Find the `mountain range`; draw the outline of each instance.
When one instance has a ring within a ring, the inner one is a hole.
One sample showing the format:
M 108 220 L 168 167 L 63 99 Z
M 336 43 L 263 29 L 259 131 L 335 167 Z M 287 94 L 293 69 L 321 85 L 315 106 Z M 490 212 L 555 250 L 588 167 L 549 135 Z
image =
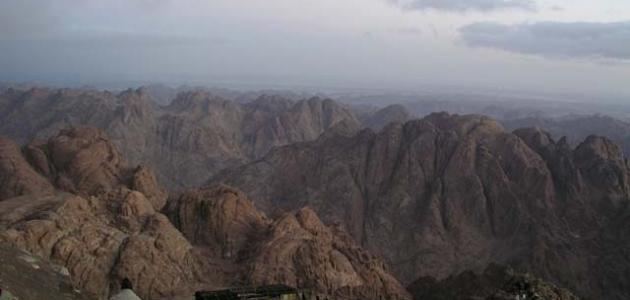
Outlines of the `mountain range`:
M 230 187 L 221 185 L 185 191 L 167 201 L 167 195 L 148 168 L 129 166 L 103 132 L 92 128 L 75 128 L 62 131 L 44 143 L 31 143 L 21 149 L 11 140 L 0 140 L 0 242 L 62 265 L 68 270 L 73 282 L 87 296 L 102 300 L 118 289 L 117 283 L 123 278 L 130 278 L 135 284 L 136 292 L 145 299 L 170 299 L 192 295 L 197 289 L 217 289 L 231 286 L 281 283 L 308 288 L 320 294 L 342 299 L 372 298 L 407 299 L 409 294 L 389 272 L 381 260 L 363 250 L 342 230 L 324 225 L 314 211 L 306 207 L 271 219 L 258 210 L 244 194 Z
M 420 276 L 444 277 L 468 270 L 482 270 L 493 262 L 521 268 L 595 299 L 620 299 L 628 297 L 627 272 L 629 266 L 626 227 L 628 229 L 629 167 L 620 147 L 604 137 L 590 136 L 574 149 L 563 140 L 555 141 L 545 132 L 532 128 L 506 132 L 498 122 L 483 116 L 460 116 L 441 113 L 405 123 L 393 123 L 379 132 L 366 129 L 353 136 L 338 134 L 322 135 L 318 140 L 276 148 L 261 160 L 221 172 L 212 180 L 236 186 L 250 196 L 258 207 L 271 214 L 281 213 L 306 205 L 313 207 L 327 223 L 340 224 L 367 249 L 384 257 L 402 283 L 410 283 Z
M 182 91 L 171 101 L 155 101 L 155 89 L 143 88 L 115 93 L 90 89 L 7 88 L 0 96 L 0 159 L 0 243 L 66 267 L 75 287 L 99 299 L 116 291 L 119 279 L 131 277 L 143 299 L 177 299 L 190 296 L 195 290 L 278 283 L 311 289 L 322 295 L 342 299 L 457 299 L 461 298 L 512 299 L 521 293 L 541 294 L 546 299 L 630 299 L 630 225 L 630 167 L 624 154 L 625 122 L 605 116 L 553 118 L 533 117 L 495 120 L 487 116 L 434 113 L 417 120 L 404 104 L 380 108 L 341 104 L 331 99 L 315 97 L 300 100 L 277 95 L 223 96 L 201 89 Z
M 297 101 L 274 96 L 261 96 L 250 102 L 243 104 L 221 98 L 200 90 L 181 93 L 169 106 L 160 106 L 153 102 L 147 89 L 129 90 L 117 94 L 92 90 L 34 88 L 25 90 L 11 89 L 0 95 L 0 132 L 22 144 L 35 138 L 48 138 L 61 129 L 76 125 L 85 125 L 103 129 L 131 163 L 150 165 L 155 169 L 158 180 L 170 189 L 178 189 L 197 186 L 206 181 L 216 172 L 224 168 L 241 164 L 260 157 L 273 147 L 317 138 L 324 131 L 342 122 L 351 127 L 360 128 L 360 122 L 349 110 L 329 99 L 313 98 Z

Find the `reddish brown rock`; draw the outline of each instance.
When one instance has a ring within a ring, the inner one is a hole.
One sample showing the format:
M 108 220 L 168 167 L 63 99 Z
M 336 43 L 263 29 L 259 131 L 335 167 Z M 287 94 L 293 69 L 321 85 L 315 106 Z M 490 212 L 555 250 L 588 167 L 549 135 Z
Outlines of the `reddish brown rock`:
M 387 272 L 384 264 L 355 245 L 354 241 L 342 232 L 325 226 L 311 209 L 304 209 L 295 214 L 287 214 L 275 221 L 268 219 L 238 190 L 223 185 L 188 191 L 170 201 L 165 210 L 177 226 L 158 211 L 164 206 L 166 195 L 149 170 L 142 167 L 134 169 L 127 167 L 115 148 L 100 131 L 86 128 L 78 128 L 61 132 L 46 143 L 32 144 L 26 149 L 32 165 L 60 188 L 47 195 L 36 190 L 0 202 L 0 241 L 64 266 L 68 269 L 73 283 L 90 296 L 101 300 L 118 290 L 118 281 L 130 277 L 138 294 L 145 299 L 160 299 L 191 296 L 198 288 L 215 289 L 220 287 L 272 283 L 283 283 L 311 288 L 320 293 L 343 299 L 368 298 L 380 296 L 392 298 L 409 298 L 399 282 Z M 19 169 L 47 183 L 25 160 L 17 146 L 13 145 L 11 158 L 25 165 Z
M 153 206 L 154 209 L 158 211 L 162 209 L 166 204 L 168 194 L 164 188 L 158 185 L 157 181 L 152 171 L 146 167 L 140 166 L 134 171 L 133 176 L 130 187 L 132 189 L 140 192 L 144 194 L 149 200 Z
M 168 209 L 175 224 L 188 239 L 194 244 L 209 247 L 214 250 L 215 255 L 227 258 L 235 258 L 239 249 L 246 249 L 251 238 L 256 238 L 256 235 L 262 236 L 270 222 L 265 215 L 258 211 L 242 192 L 226 186 L 218 186 L 211 188 L 187 191 L 176 200 L 171 202 Z
M 99 298 L 104 298 L 117 290 L 121 279 L 127 277 L 135 281 L 137 293 L 148 300 L 180 293 L 192 293 L 195 280 L 194 272 L 197 265 L 190 246 L 183 236 L 172 226 L 166 217 L 154 212 L 151 205 L 143 195 L 132 191 L 120 191 L 121 195 L 110 195 L 99 198 L 84 199 L 78 196 L 63 194 L 55 197 L 26 199 L 14 198 L 1 203 L 0 211 L 6 211 L 2 207 L 16 207 L 15 201 L 37 203 L 21 208 L 19 213 L 0 214 L 0 226 L 5 228 L 0 234 L 0 240 L 67 267 L 74 283 L 85 291 Z
M 24 147 L 24 155 L 15 143 L 5 139 L 0 140 L 0 174 L 5 182 L 3 189 L 10 196 L 41 193 L 51 194 L 55 188 L 68 192 L 86 196 L 97 195 L 124 187 L 136 190 L 147 197 L 155 210 L 159 210 L 165 205 L 168 195 L 164 188 L 159 186 L 152 171 L 146 167 L 138 167 L 134 169 L 128 166 L 114 145 L 103 132 L 95 128 L 79 127 L 62 131 L 45 142 L 35 141 Z
M 54 192 L 53 186 L 42 176 L 36 172 L 26 160 L 22 154 L 21 149 L 11 140 L 0 138 L 0 201 L 9 198 L 29 194 L 33 194 L 48 195 Z
M 305 208 L 295 214 L 287 214 L 281 217 L 273 223 L 270 229 L 270 236 L 262 243 L 253 262 L 250 273 L 251 281 L 256 284 L 270 284 L 279 282 L 294 286 L 305 287 L 343 299 L 378 299 L 382 298 L 393 299 L 405 299 L 409 297 L 407 293 L 393 276 L 389 274 L 383 262 L 356 246 L 352 240 L 341 231 L 333 230 L 323 224 L 312 209 Z
M 556 142 L 543 132 L 531 129 L 508 133 L 496 122 L 486 117 L 433 114 L 421 120 L 391 124 L 378 133 L 367 129 L 354 136 L 326 134 L 316 141 L 278 148 L 259 161 L 220 173 L 214 180 L 238 187 L 266 212 L 289 211 L 310 205 L 329 224 L 339 223 L 368 250 L 384 257 L 398 278 L 408 283 L 425 274 L 439 279 L 468 270 L 480 271 L 493 262 L 523 268 L 540 277 L 575 291 L 586 297 L 620 299 L 630 296 L 629 288 L 621 284 L 598 284 L 602 280 L 615 283 L 630 266 L 630 262 L 621 255 L 615 255 L 616 267 L 597 268 L 597 273 L 588 271 L 603 260 L 610 266 L 614 265 L 608 248 L 621 249 L 625 238 L 620 229 L 611 229 L 608 224 L 624 224 L 620 215 L 629 205 L 630 193 L 628 187 L 630 170 L 620 149 L 605 138 L 591 136 L 574 150 L 563 140 Z
M 2 159 L 12 166 L 7 172 L 16 183 L 25 184 L 38 180 L 44 183 L 42 189 L 33 183 L 32 190 L 21 190 L 23 196 L 7 199 L 0 203 L 0 240 L 67 267 L 74 283 L 88 293 L 103 299 L 117 289 L 119 281 L 126 276 L 135 280 L 138 293 L 148 299 L 192 293 L 197 282 L 196 272 L 198 265 L 192 247 L 166 217 L 156 212 L 165 204 L 167 195 L 162 187 L 158 186 L 151 171 L 142 167 L 134 170 L 128 167 L 114 146 L 100 130 L 85 128 L 75 128 L 63 131 L 45 143 L 31 143 L 25 150 L 34 169 L 28 163 L 15 144 L 5 143 Z M 58 189 L 77 195 L 57 192 L 50 182 L 54 182 Z
M 56 183 L 64 182 L 63 187 L 66 191 L 88 195 L 112 189 L 125 181 L 127 174 L 126 165 L 117 149 L 108 139 L 103 132 L 97 129 L 84 127 L 64 130 L 47 142 L 46 148 L 51 164 L 54 168 L 56 178 L 52 178 Z
M 240 191 L 221 185 L 209 188 L 187 192 L 169 204 L 169 214 L 178 228 L 197 246 L 206 249 L 216 257 L 221 257 L 222 269 L 235 270 L 233 274 L 225 275 L 231 277 L 231 285 L 237 283 L 251 285 L 275 284 L 279 283 L 312 289 L 319 293 L 337 297 L 337 299 L 376 299 L 380 296 L 390 299 L 408 299 L 408 294 L 396 279 L 390 274 L 382 261 L 362 250 L 348 235 L 337 229 L 333 229 L 323 224 L 313 210 L 305 208 L 295 213 L 284 214 L 272 222 L 256 209 Z

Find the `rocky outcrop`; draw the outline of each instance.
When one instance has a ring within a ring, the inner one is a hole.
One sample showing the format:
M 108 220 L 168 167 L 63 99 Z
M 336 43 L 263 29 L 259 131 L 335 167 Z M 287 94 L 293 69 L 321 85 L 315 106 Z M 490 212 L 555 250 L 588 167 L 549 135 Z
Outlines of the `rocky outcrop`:
M 170 223 L 166 217 L 155 212 L 146 198 L 138 192 L 120 189 L 113 194 L 88 199 L 68 194 L 61 194 L 57 196 L 32 198 L 14 198 L 0 203 L 0 211 L 5 212 L 0 219 L 0 226 L 4 229 L 0 234 L 0 240 L 44 258 L 62 264 L 68 269 L 75 284 L 94 297 L 105 298 L 116 290 L 121 279 L 127 277 L 136 282 L 136 290 L 143 297 L 150 299 L 190 291 L 196 264 L 192 255 L 191 247 L 183 237 Z M 19 207 L 18 211 L 7 213 L 7 207 Z M 18 206 L 17 202 L 28 202 L 27 206 Z
M 75 128 L 61 132 L 45 142 L 32 143 L 20 150 L 13 142 L 5 141 L 1 159 L 13 168 L 4 168 L 9 179 L 16 177 L 16 182 L 28 186 L 28 182 L 41 181 L 45 190 L 8 189 L 20 192 L 0 201 L 0 243 L 26 251 L 67 268 L 73 284 L 81 289 L 86 297 L 103 300 L 118 290 L 121 278 L 130 278 L 142 299 L 169 299 L 191 296 L 198 288 L 213 289 L 229 286 L 282 283 L 311 288 L 319 293 L 346 299 L 384 297 L 408 300 L 408 294 L 396 279 L 388 273 L 382 261 L 362 250 L 343 232 L 325 226 L 313 211 L 305 209 L 273 219 L 258 211 L 242 192 L 227 186 L 218 186 L 187 191 L 167 202 L 167 195 L 157 183 L 151 171 L 144 167 L 130 168 L 112 144 L 100 130 L 88 128 Z
M 199 264 L 190 244 L 170 222 L 167 217 L 158 212 L 165 204 L 167 196 L 164 190 L 158 186 L 151 171 L 144 167 L 130 168 L 124 161 L 116 148 L 100 130 L 89 128 L 75 128 L 62 131 L 44 143 L 38 142 L 29 144 L 22 151 L 13 144 L 5 141 L 3 160 L 12 162 L 14 173 L 7 173 L 8 178 L 31 188 L 0 202 L 0 240 L 41 257 L 63 265 L 68 269 L 75 284 L 94 297 L 104 298 L 117 289 L 121 278 L 131 278 L 136 284 L 138 293 L 146 298 L 151 299 L 191 292 L 197 281 L 196 271 Z M 41 182 L 41 190 L 29 182 Z
M 44 177 L 37 173 L 24 157 L 19 146 L 12 141 L 4 138 L 0 138 L 0 201 L 6 199 L 27 194 L 39 194 L 44 195 L 53 193 L 54 187 Z
M 323 132 L 341 122 L 352 124 L 356 131 L 361 125 L 351 112 L 331 100 L 317 98 L 295 101 L 276 96 L 260 96 L 251 102 L 238 103 L 201 90 L 182 92 L 167 106 L 158 106 L 153 103 L 150 88 L 129 90 L 116 94 L 91 90 L 30 88 L 26 90 L 10 89 L 0 95 L 0 133 L 23 144 L 35 138 L 47 139 L 63 129 L 73 126 L 85 125 L 103 130 L 131 164 L 150 166 L 156 173 L 157 179 L 171 189 L 197 186 L 205 182 L 215 173 L 223 168 L 236 166 L 264 155 L 273 147 L 315 139 Z
M 213 253 L 212 257 L 221 258 L 222 268 L 216 271 L 234 270 L 235 274 L 228 275 L 232 279 L 239 278 L 247 284 L 260 285 L 281 283 L 293 286 L 312 289 L 320 293 L 335 296 L 339 299 L 379 299 L 379 296 L 391 299 L 408 299 L 408 294 L 395 278 L 389 274 L 383 262 L 359 248 L 349 236 L 338 229 L 331 228 L 323 224 L 315 212 L 307 208 L 291 213 L 282 214 L 273 221 L 254 208 L 253 204 L 239 191 L 227 186 L 220 185 L 200 190 L 196 190 L 185 193 L 169 204 L 168 212 L 175 224 L 193 244 L 203 249 L 205 253 Z
M 168 208 L 169 214 L 174 223 L 180 230 L 193 244 L 207 247 L 215 251 L 214 255 L 218 257 L 235 258 L 239 255 L 239 250 L 246 250 L 252 240 L 263 234 L 271 222 L 265 215 L 258 211 L 242 192 L 226 186 L 218 186 L 213 188 L 193 190 L 185 192 L 177 200 L 171 201 Z
M 27 252 L 5 245 L 0 245 L 0 284 L 4 294 L 8 292 L 18 299 L 39 299 L 62 300 L 82 300 L 89 299 L 73 286 L 71 282 L 66 269 L 60 266 L 51 264 L 44 260 Z
M 37 157 L 37 166 L 43 168 L 38 170 L 63 190 L 74 193 L 81 193 L 87 195 L 95 194 L 115 187 L 126 181 L 128 176 L 125 163 L 113 144 L 108 140 L 102 131 L 92 128 L 74 128 L 67 130 L 63 130 L 44 145 L 31 145 L 26 149 L 28 157 Z
M 545 133 L 531 129 L 509 134 L 496 122 L 486 117 L 449 115 L 443 113 L 402 124 L 391 124 L 378 133 L 366 129 L 354 136 L 326 134 L 316 141 L 278 148 L 259 161 L 220 173 L 214 180 L 238 187 L 247 194 L 266 212 L 289 211 L 308 205 L 314 208 L 327 224 L 339 223 L 368 250 L 384 257 L 400 280 L 409 283 L 421 275 L 441 278 L 468 270 L 481 270 L 493 262 L 519 267 L 587 296 L 600 299 L 621 299 L 629 295 L 630 290 L 619 285 L 612 289 L 597 283 L 603 278 L 614 282 L 621 271 L 630 268 L 625 259 L 617 257 L 622 266 L 595 274 L 588 269 L 610 254 L 601 248 L 599 237 L 610 236 L 605 240 L 618 249 L 625 239 L 620 231 L 606 232 L 610 223 L 620 224 L 619 212 L 629 205 L 628 167 L 619 148 L 605 138 L 591 136 L 574 150 L 563 141 L 556 142 Z
M 131 180 L 130 188 L 139 192 L 145 195 L 156 211 L 160 211 L 166 204 L 167 199 L 168 195 L 167 191 L 162 187 L 158 185 L 157 181 L 152 171 L 148 167 L 140 166 L 133 171 L 133 176 Z
M 2 185 L 0 200 L 21 195 L 53 195 L 55 189 L 83 196 L 93 196 L 122 187 L 130 188 L 141 192 L 148 198 L 155 209 L 159 210 L 165 205 L 167 193 L 157 182 L 151 170 L 145 167 L 130 168 L 114 145 L 102 131 L 94 128 L 84 127 L 76 127 L 63 130 L 45 142 L 37 141 L 31 142 L 21 150 L 12 140 L 0 139 L 0 178 Z
M 419 300 L 427 299 L 438 300 L 463 299 L 507 300 L 518 299 L 574 300 L 579 299 L 568 291 L 526 273 L 520 273 L 510 268 L 491 264 L 480 274 L 470 271 L 451 276 L 441 281 L 431 277 L 420 278 L 409 286 L 409 290 L 414 294 L 414 299 Z
M 408 295 L 395 278 L 387 272 L 387 268 L 382 261 L 371 255 L 354 244 L 353 240 L 341 230 L 329 228 L 321 222 L 316 213 L 307 207 L 294 214 L 286 214 L 278 218 L 271 226 L 269 230 L 269 235 L 257 252 L 250 271 L 251 281 L 256 284 L 270 284 L 276 282 L 280 282 L 294 286 L 310 288 L 336 297 L 340 299 L 407 299 Z

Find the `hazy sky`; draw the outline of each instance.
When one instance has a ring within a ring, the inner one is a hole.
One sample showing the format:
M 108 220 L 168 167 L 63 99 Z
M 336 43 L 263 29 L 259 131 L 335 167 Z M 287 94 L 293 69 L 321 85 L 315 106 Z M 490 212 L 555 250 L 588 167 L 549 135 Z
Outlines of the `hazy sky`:
M 427 85 L 481 87 L 485 88 L 630 95 L 630 1 L 620 0 L 0 0 L 0 80 L 87 83 L 133 81 L 191 82 L 198 83 L 224 81 L 271 84 L 412 89 Z

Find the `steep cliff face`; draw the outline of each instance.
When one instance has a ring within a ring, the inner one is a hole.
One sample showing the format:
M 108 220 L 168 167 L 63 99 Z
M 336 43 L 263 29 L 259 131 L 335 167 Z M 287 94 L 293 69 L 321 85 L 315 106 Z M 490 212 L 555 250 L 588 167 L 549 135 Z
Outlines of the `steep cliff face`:
M 351 124 L 357 130 L 360 126 L 359 121 L 347 110 L 331 100 L 315 98 L 297 101 L 271 96 L 261 96 L 249 103 L 237 103 L 202 91 L 182 92 L 167 106 L 158 106 L 153 103 L 148 89 L 128 90 L 118 94 L 87 90 L 33 88 L 25 91 L 10 89 L 0 95 L 0 133 L 23 144 L 34 138 L 48 138 L 60 130 L 71 126 L 86 125 L 102 129 L 109 135 L 114 143 L 131 163 L 151 166 L 155 170 L 159 181 L 174 189 L 199 185 L 220 169 L 237 165 L 261 157 L 273 147 L 317 138 L 323 132 L 341 122 Z
M 242 192 L 226 186 L 186 191 L 167 203 L 165 191 L 158 185 L 151 171 L 145 167 L 129 167 L 115 147 L 100 130 L 89 128 L 75 128 L 62 131 L 47 141 L 32 143 L 20 149 L 11 141 L 3 140 L 0 175 L 4 183 L 0 200 L 0 242 L 62 265 L 68 269 L 72 282 L 91 298 L 103 299 L 116 292 L 121 278 L 131 278 L 137 293 L 144 299 L 168 299 L 191 296 L 196 289 L 271 283 L 282 283 L 311 288 L 319 293 L 354 300 L 357 295 L 381 296 L 390 298 L 407 299 L 409 295 L 395 278 L 389 274 L 381 261 L 362 250 L 347 236 L 324 225 L 313 211 L 306 209 L 273 220 L 255 208 Z
M 614 272 L 589 273 L 589 268 L 607 255 L 606 251 L 596 250 L 601 243 L 594 240 L 606 235 L 618 236 L 607 241 L 623 241 L 622 233 L 603 233 L 608 223 L 620 221 L 619 213 L 628 205 L 628 168 L 619 148 L 604 138 L 591 137 L 574 150 L 561 141 L 557 143 L 544 133 L 528 130 L 509 133 L 493 120 L 477 116 L 453 116 L 446 114 L 433 114 L 423 119 L 402 124 L 392 124 L 378 133 L 366 130 L 354 136 L 326 135 L 316 141 L 278 148 L 259 161 L 221 173 L 215 179 L 238 187 L 250 196 L 258 206 L 269 212 L 288 210 L 307 205 L 311 206 L 329 223 L 340 223 L 369 250 L 385 257 L 396 275 L 407 283 L 424 274 L 440 278 L 469 269 L 480 270 L 492 262 L 521 266 L 538 275 L 596 298 L 627 295 L 630 291 L 620 285 L 610 290 L 597 283 L 601 277 L 614 279 L 618 272 L 630 268 L 625 259 L 620 259 L 621 266 Z

